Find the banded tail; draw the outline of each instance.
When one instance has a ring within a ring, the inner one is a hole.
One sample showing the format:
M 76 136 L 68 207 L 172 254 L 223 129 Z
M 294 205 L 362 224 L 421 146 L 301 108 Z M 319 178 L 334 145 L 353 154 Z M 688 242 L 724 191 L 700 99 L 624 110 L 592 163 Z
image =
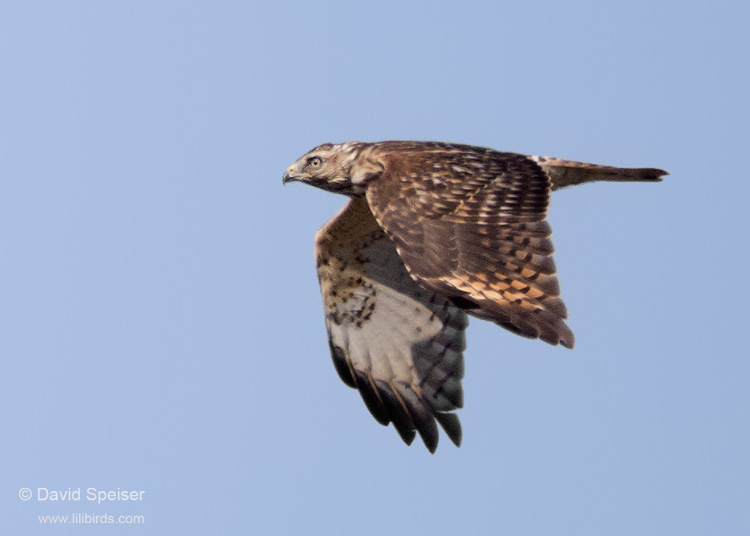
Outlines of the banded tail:
M 550 178 L 553 190 L 588 182 L 601 181 L 646 182 L 660 182 L 663 176 L 668 175 L 666 171 L 654 168 L 622 168 L 592 164 L 547 157 L 539 156 L 530 156 L 531 159 L 538 163 Z

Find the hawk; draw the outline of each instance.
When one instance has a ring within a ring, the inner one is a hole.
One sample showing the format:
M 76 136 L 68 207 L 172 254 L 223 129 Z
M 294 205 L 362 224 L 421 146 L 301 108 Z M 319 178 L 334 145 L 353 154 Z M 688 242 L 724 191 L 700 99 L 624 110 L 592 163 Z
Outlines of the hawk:
M 575 336 L 566 324 L 567 310 L 560 296 L 547 213 L 551 190 L 593 181 L 660 181 L 665 171 L 651 168 L 625 169 L 442 142 L 388 141 L 375 143 L 352 142 L 319 145 L 298 159 L 283 175 L 283 183 L 298 181 L 351 197 L 343 209 L 319 230 L 315 239 L 315 253 L 332 361 L 343 382 L 359 391 L 372 416 L 384 426 L 392 422 L 403 441 L 410 445 L 418 433 L 431 454 L 438 447 L 438 422 L 455 446 L 461 445 L 462 429 L 455 411 L 463 406 L 462 378 L 467 314 L 494 322 L 518 335 L 572 348 Z

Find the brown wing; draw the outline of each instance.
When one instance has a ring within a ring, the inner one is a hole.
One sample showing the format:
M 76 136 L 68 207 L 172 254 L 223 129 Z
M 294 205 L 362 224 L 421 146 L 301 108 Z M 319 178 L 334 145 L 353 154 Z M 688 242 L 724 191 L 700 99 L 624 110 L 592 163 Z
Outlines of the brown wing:
M 316 259 L 333 362 L 342 380 L 351 387 L 358 389 L 366 405 L 377 421 L 384 425 L 392 422 L 403 440 L 410 445 L 418 431 L 429 451 L 434 452 L 438 442 L 437 420 L 454 443 L 459 446 L 461 439 L 461 425 L 454 411 L 462 406 L 463 351 L 465 347 L 464 331 L 467 325 L 466 315 L 452 303 L 432 290 L 421 287 L 408 274 L 393 244 L 374 219 L 364 198 L 355 197 L 319 231 L 316 237 Z
M 385 171 L 368 185 L 366 196 L 373 214 L 395 244 L 402 259 L 413 277 L 451 299 L 471 314 L 494 321 L 518 334 L 569 347 L 574 346 L 574 336 L 564 321 L 568 313 L 560 297 L 551 239 L 551 229 L 546 219 L 550 188 L 549 179 L 537 163 L 526 156 L 467 146 L 436 143 L 387 142 L 373 146 L 370 156 L 381 164 Z

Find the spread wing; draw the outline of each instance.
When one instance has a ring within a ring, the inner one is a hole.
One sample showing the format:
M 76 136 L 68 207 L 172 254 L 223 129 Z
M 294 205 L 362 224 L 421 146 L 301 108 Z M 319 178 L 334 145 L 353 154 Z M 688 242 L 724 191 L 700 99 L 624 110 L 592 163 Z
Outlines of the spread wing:
M 437 421 L 457 446 L 461 440 L 461 425 L 454 411 L 462 406 L 463 351 L 465 347 L 464 331 L 468 323 L 466 315 L 451 302 L 431 289 L 422 287 L 409 276 L 393 244 L 374 219 L 364 198 L 355 196 L 316 236 L 316 259 L 333 362 L 342 380 L 351 387 L 357 388 L 374 418 L 383 425 L 392 422 L 403 440 L 410 445 L 418 431 L 429 451 L 434 452 L 438 442 Z
M 554 261 L 550 227 L 546 219 L 551 184 L 548 177 L 538 164 L 526 156 L 460 145 L 433 143 L 386 142 L 377 146 L 370 156 L 381 165 L 382 173 L 368 185 L 366 196 L 373 214 L 392 240 L 411 275 L 420 282 L 448 297 L 471 314 L 491 320 L 519 334 L 570 347 L 574 346 L 574 336 L 566 324 L 567 311 L 561 299 Z

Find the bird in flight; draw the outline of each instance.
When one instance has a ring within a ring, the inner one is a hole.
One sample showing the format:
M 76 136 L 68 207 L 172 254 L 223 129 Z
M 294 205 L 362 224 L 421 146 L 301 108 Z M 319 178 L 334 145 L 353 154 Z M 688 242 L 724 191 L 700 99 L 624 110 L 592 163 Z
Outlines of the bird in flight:
M 384 426 L 392 422 L 403 441 L 410 445 L 418 433 L 431 453 L 438 445 L 438 422 L 455 446 L 461 445 L 462 429 L 455 411 L 463 406 L 464 349 L 467 314 L 494 322 L 516 334 L 572 349 L 575 336 L 565 322 L 567 310 L 560 296 L 547 213 L 551 190 L 594 181 L 660 181 L 666 171 L 650 168 L 618 168 L 443 142 L 389 141 L 373 143 L 353 142 L 319 145 L 299 158 L 283 175 L 283 182 L 298 181 L 350 197 L 348 202 L 315 236 L 315 254 L 331 354 L 338 374 L 349 387 L 358 389 L 372 416 Z

